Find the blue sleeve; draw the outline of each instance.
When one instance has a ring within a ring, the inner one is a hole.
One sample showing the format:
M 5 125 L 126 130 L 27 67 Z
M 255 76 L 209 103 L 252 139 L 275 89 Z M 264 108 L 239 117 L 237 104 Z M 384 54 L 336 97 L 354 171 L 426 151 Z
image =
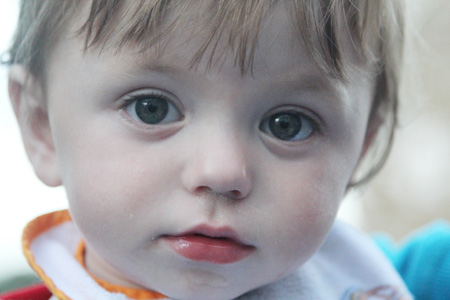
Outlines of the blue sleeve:
M 394 244 L 392 240 L 384 236 L 376 236 L 375 240 L 379 246 L 388 257 L 402 277 L 411 292 L 415 297 L 416 300 L 446 300 L 450 299 L 450 224 L 443 221 L 439 221 L 432 224 L 414 235 L 399 247 Z

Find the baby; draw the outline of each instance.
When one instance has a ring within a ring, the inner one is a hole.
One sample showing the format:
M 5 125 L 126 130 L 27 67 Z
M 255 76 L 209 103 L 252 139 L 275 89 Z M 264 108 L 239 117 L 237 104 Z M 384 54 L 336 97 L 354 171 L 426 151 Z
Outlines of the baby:
M 411 299 L 408 292 L 397 274 L 372 242 L 361 233 L 335 220 L 337 211 L 349 188 L 368 179 L 380 168 L 389 148 L 396 119 L 398 68 L 402 47 L 402 24 L 397 1 L 338 0 L 250 1 L 135 1 L 101 0 L 83 1 L 23 0 L 17 32 L 10 53 L 9 93 L 21 130 L 26 151 L 38 177 L 49 186 L 65 186 L 70 209 L 39 217 L 26 227 L 23 238 L 25 256 L 56 299 L 309 299 Z M 358 167 L 378 141 L 377 136 L 384 139 L 386 148 L 362 177 Z M 382 127 L 389 130 L 386 136 L 378 134 Z

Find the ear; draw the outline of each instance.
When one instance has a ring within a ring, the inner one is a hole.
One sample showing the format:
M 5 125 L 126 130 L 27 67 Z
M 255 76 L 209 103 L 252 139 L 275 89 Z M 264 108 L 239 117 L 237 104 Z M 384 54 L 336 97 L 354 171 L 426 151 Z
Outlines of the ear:
M 26 152 L 36 174 L 41 181 L 47 185 L 52 187 L 61 185 L 61 180 L 58 167 L 56 153 L 54 145 L 46 106 L 41 87 L 26 69 L 23 65 L 14 65 L 10 67 L 8 85 L 10 99 L 18 122 Z

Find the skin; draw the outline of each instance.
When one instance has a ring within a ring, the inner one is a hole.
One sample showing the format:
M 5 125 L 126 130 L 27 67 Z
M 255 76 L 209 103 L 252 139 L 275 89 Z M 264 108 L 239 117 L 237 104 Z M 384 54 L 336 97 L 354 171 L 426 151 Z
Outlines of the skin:
M 189 68 L 190 59 L 202 41 L 181 34 L 173 36 L 158 60 L 153 49 L 136 56 L 136 49 L 127 47 L 120 51 L 83 51 L 83 39 L 70 33 L 59 41 L 48 60 L 45 94 L 25 81 L 19 66 L 11 67 L 10 92 L 21 125 L 28 154 L 39 177 L 49 185 L 63 184 L 66 189 L 72 217 L 87 243 L 86 263 L 89 271 L 98 277 L 120 285 L 155 290 L 175 299 L 232 299 L 246 292 L 277 280 L 298 268 L 316 252 L 326 237 L 334 221 L 337 210 L 364 149 L 368 147 L 367 126 L 372 98 L 372 82 L 358 70 L 365 70 L 362 61 L 351 49 L 344 49 L 344 60 L 356 66 L 345 84 L 328 78 L 314 64 L 303 45 L 294 36 L 284 8 L 279 6 L 262 26 L 252 74 L 241 75 L 232 58 L 226 56 L 222 64 L 207 70 L 205 60 L 196 68 Z M 179 234 L 199 224 L 231 227 L 245 244 L 253 247 L 250 255 L 237 262 L 226 264 L 193 261 L 178 255 L 162 236 Z M 163 94 L 176 108 L 173 121 L 149 126 L 138 119 L 123 100 L 135 94 Z M 297 141 L 280 140 L 267 129 L 261 130 L 261 123 L 275 113 L 288 111 L 311 119 L 315 130 L 305 138 Z M 19 108 L 34 99 L 44 104 L 31 109 L 33 122 L 26 122 Z M 38 130 L 28 124 L 39 124 Z M 75 33 L 76 25 L 68 32 Z

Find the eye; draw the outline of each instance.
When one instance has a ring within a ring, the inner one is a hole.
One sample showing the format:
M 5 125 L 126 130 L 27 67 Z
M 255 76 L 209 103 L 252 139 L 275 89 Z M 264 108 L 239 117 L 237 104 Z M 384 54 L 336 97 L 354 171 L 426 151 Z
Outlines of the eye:
M 270 116 L 262 121 L 260 126 L 260 130 L 279 139 L 287 141 L 300 141 L 304 140 L 308 138 L 313 134 L 315 130 L 315 126 L 314 122 L 308 117 L 300 113 L 288 112 L 281 112 Z
M 141 122 L 148 124 L 162 124 L 174 122 L 181 120 L 183 117 L 182 115 L 176 107 L 162 95 L 150 94 L 148 95 L 140 95 L 130 96 L 126 101 L 127 105 L 125 107 L 126 112 L 134 119 Z

